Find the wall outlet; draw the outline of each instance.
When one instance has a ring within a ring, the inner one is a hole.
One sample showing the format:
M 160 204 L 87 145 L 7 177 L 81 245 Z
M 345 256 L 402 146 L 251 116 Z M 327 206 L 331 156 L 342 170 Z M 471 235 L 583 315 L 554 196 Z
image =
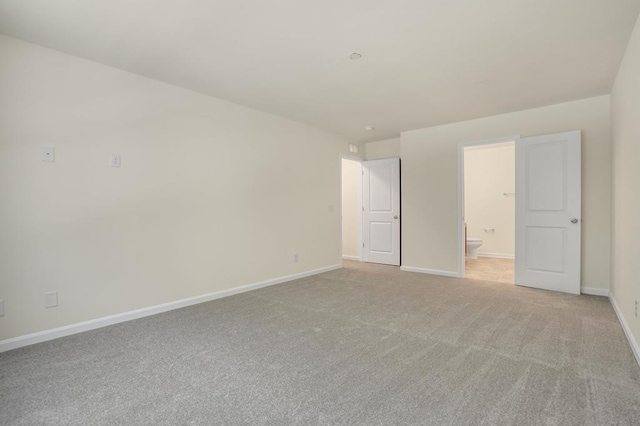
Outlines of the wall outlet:
M 113 167 L 117 168 L 121 167 L 121 158 L 120 154 L 111 154 L 110 161 L 110 166 Z
M 294 263 L 298 263 L 299 257 L 299 256 L 296 252 L 293 257 L 293 259 Z
M 3 317 L 5 314 L 4 300 L 0 299 L 0 317 Z
M 45 293 L 45 308 L 49 308 L 58 306 L 58 296 L 57 291 L 51 291 L 53 292 L 49 292 Z

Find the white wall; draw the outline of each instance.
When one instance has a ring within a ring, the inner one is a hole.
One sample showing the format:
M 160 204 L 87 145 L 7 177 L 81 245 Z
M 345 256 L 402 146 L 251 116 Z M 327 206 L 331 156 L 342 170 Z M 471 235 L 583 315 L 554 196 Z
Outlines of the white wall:
M 464 151 L 464 176 L 465 218 L 468 228 L 468 237 L 480 238 L 484 241 L 478 252 L 482 254 L 513 256 L 515 251 L 515 197 L 511 195 L 505 197 L 504 193 L 511 194 L 515 192 L 515 147 L 514 143 L 494 145 L 485 145 L 466 147 Z M 484 229 L 495 229 L 488 232 Z
M 343 138 L 291 121 L 0 35 L 0 255 L 0 299 L 5 299 L 6 315 L 0 319 L 0 340 L 56 327 L 340 263 L 340 153 L 346 153 L 348 141 Z M 40 162 L 39 150 L 42 145 L 56 146 L 56 162 Z M 43 292 L 58 290 L 59 307 L 44 310 Z M 122 155 L 122 168 L 110 168 L 108 163 L 110 152 Z M 299 253 L 299 263 L 293 263 L 293 253 Z
M 359 258 L 360 254 L 361 228 L 360 222 L 361 210 L 360 190 L 361 186 L 362 168 L 361 163 L 356 161 L 346 159 L 342 159 L 342 253 L 343 257 L 352 258 Z
M 402 170 L 402 204 L 403 212 L 402 235 L 402 250 L 403 266 L 451 272 L 457 272 L 457 207 L 457 143 L 503 137 L 519 134 L 523 137 L 574 130 L 582 130 L 582 202 L 583 233 L 582 244 L 582 286 L 609 290 L 610 209 L 611 157 L 610 130 L 610 96 L 602 96 L 583 100 L 407 132 L 401 134 Z
M 400 157 L 401 149 L 401 142 L 400 138 L 393 138 L 374 142 L 370 142 L 366 144 L 366 156 L 367 160 L 381 159 L 383 158 Z
M 612 263 L 611 286 L 612 296 L 631 332 L 637 348 L 640 342 L 640 320 L 635 312 L 635 303 L 640 303 L 640 199 L 638 186 L 640 182 L 640 22 L 638 21 L 630 41 L 612 92 L 612 138 L 613 148 L 612 217 L 612 248 L 611 259 Z

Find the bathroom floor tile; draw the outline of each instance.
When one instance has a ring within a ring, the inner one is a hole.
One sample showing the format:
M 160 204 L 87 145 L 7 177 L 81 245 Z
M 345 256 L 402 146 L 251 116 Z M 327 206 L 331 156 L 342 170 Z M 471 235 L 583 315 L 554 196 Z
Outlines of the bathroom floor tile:
M 502 283 L 514 283 L 514 259 L 505 259 L 481 257 L 477 259 L 465 259 L 465 278 L 480 280 L 501 282 Z

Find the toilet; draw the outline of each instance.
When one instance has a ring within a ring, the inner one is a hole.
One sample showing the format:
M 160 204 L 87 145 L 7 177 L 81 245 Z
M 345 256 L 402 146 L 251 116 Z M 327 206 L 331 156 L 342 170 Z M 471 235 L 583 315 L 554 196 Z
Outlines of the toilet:
M 478 257 L 477 251 L 479 247 L 483 244 L 483 240 L 479 238 L 467 238 L 466 242 L 467 246 L 467 257 L 471 259 L 477 259 Z

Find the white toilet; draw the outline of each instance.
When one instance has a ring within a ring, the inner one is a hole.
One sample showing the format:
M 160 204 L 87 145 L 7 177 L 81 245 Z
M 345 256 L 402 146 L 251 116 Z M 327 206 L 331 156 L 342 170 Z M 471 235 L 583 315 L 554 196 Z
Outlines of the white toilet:
M 483 240 L 479 238 L 467 238 L 466 242 L 467 246 L 467 258 L 473 259 L 477 259 L 478 257 L 477 251 L 479 247 L 483 244 Z

